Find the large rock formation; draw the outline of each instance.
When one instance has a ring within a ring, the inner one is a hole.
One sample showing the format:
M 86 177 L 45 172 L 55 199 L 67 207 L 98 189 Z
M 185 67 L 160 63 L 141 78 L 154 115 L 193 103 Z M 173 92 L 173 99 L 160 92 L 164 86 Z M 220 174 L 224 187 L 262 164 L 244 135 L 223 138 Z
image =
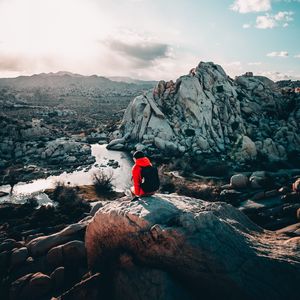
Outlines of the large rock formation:
M 125 198 L 110 203 L 100 208 L 87 228 L 85 241 L 89 266 L 92 271 L 101 273 L 109 282 L 111 289 L 111 299 L 246 299 L 296 299 L 299 292 L 300 268 L 300 255 L 297 249 L 299 241 L 277 233 L 264 230 L 254 224 L 243 214 L 230 205 L 220 202 L 212 203 L 173 194 L 163 195 L 158 195 L 133 202 Z
M 288 154 L 299 150 L 300 142 L 299 130 L 300 118 L 300 96 L 295 94 L 294 98 L 282 95 L 279 88 L 269 78 L 258 76 L 246 75 L 238 77 L 234 80 L 227 76 L 221 66 L 210 63 L 201 62 L 189 75 L 181 76 L 175 83 L 160 81 L 155 89 L 133 99 L 126 110 L 119 130 L 114 133 L 114 139 L 108 147 L 112 149 L 140 149 L 168 154 L 175 154 L 186 153 L 190 154 L 213 153 L 222 153 L 240 161 L 256 159 L 259 154 L 271 161 L 284 160 Z

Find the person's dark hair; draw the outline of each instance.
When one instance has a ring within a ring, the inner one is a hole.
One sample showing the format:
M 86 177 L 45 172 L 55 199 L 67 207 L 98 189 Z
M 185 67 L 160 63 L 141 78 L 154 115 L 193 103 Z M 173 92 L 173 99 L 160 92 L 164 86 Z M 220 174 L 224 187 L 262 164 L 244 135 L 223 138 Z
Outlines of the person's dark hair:
M 145 157 L 145 154 L 141 151 L 136 151 L 133 155 L 134 158 L 137 159 Z

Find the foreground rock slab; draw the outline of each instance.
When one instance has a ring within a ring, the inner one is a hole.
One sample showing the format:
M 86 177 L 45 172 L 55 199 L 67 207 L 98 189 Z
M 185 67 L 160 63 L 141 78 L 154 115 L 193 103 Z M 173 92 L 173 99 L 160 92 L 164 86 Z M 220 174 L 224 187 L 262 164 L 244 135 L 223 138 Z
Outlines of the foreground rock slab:
M 94 272 L 101 272 L 103 276 L 111 279 L 112 299 L 122 299 L 125 290 L 127 299 L 209 299 L 296 299 L 300 277 L 300 254 L 296 247 L 288 243 L 288 236 L 264 230 L 253 223 L 240 211 L 225 203 L 212 203 L 173 194 L 169 195 L 158 195 L 151 197 L 146 197 L 138 201 L 131 202 L 126 197 L 110 203 L 100 208 L 87 228 L 86 237 L 86 245 L 89 267 Z M 151 281 L 149 274 L 161 274 Z M 174 294 L 174 285 L 177 290 Z

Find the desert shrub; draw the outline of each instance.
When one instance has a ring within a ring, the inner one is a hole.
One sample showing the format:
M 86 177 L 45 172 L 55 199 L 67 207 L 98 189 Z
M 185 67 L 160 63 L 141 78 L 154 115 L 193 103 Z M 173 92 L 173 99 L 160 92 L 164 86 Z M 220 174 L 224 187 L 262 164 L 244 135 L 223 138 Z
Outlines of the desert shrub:
M 99 171 L 93 174 L 93 182 L 95 189 L 95 190 L 98 195 L 103 195 L 111 193 L 113 191 L 113 187 L 112 182 L 113 177 L 112 173 L 107 174 L 102 170 Z
M 78 193 L 78 187 L 75 187 L 67 186 L 64 184 L 60 182 L 58 182 L 55 187 L 53 192 L 52 195 L 53 200 L 57 202 L 61 205 L 74 204 L 76 204 L 82 200 L 79 196 Z
M 54 206 L 50 205 L 43 205 L 38 209 L 33 211 L 30 221 L 31 224 L 37 226 L 41 226 L 47 224 L 49 227 L 49 224 L 52 225 L 52 221 L 54 218 L 56 213 L 55 208 Z
M 36 208 L 39 204 L 37 199 L 35 197 L 31 197 L 27 199 L 26 200 L 25 205 L 26 205 L 32 208 Z
M 59 204 L 55 211 L 56 211 L 56 214 L 60 214 L 60 218 L 65 222 L 77 221 L 81 218 L 83 218 L 85 213 L 90 211 L 90 204 L 80 197 L 79 192 L 79 187 L 66 186 L 62 183 L 58 182 L 55 187 L 51 195 L 51 199 Z

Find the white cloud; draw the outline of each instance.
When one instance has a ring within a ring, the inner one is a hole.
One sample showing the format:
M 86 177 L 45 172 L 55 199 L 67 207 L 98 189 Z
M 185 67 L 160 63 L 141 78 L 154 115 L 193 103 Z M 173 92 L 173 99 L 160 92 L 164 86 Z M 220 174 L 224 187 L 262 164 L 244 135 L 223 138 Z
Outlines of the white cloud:
M 298 54 L 293 57 L 297 58 L 300 58 L 300 54 Z
M 235 2 L 229 7 L 234 11 L 238 11 L 236 12 L 243 13 L 258 12 L 269 11 L 271 8 L 271 0 L 235 0 Z
M 300 79 L 300 75 L 295 73 L 291 71 L 289 71 L 285 73 L 280 72 L 276 71 L 261 71 L 263 72 L 258 72 L 258 75 L 264 76 L 269 78 L 273 80 L 273 81 L 288 80 L 298 80 Z
M 262 65 L 262 62 L 249 62 L 248 65 L 251 66 L 257 66 Z
M 270 29 L 275 27 L 276 26 L 276 22 L 270 15 L 266 15 L 264 16 L 258 16 L 256 19 L 256 26 L 254 27 L 261 29 Z
M 290 54 L 286 51 L 278 51 L 280 52 L 273 51 L 275 52 L 271 52 L 266 55 L 269 57 L 288 57 L 289 55 Z
M 280 26 L 285 27 L 289 26 L 289 22 L 293 21 L 292 15 L 295 14 L 291 11 L 281 11 L 274 15 L 272 15 L 267 13 L 266 15 L 262 16 L 257 16 L 256 21 L 256 26 L 254 27 L 261 29 L 269 29 Z
M 251 26 L 251 24 L 243 24 L 243 28 L 246 29 L 250 28 Z
M 233 75 L 237 75 L 242 73 L 244 71 L 243 66 L 243 64 L 239 61 L 224 62 L 220 61 L 222 62 L 216 62 L 219 64 L 223 67 L 227 74 Z
M 233 66 L 237 67 L 241 66 L 241 62 L 239 61 L 232 61 L 234 62 L 229 62 L 224 64 L 224 65 L 229 66 Z
M 179 35 L 176 27 L 162 29 L 161 20 L 156 20 L 147 10 L 147 18 L 142 14 L 137 14 L 133 17 L 135 4 L 127 5 L 123 4 L 124 10 L 116 10 L 114 5 L 110 1 L 62 0 L 0 0 L 0 76 L 31 75 L 32 73 L 53 72 L 64 70 L 86 75 L 97 74 L 108 76 L 127 76 L 154 79 L 166 78 L 172 74 L 181 75 L 183 71 L 188 72 L 190 61 L 192 66 L 198 63 L 197 59 L 184 56 L 176 47 Z M 129 15 L 129 9 L 133 10 Z M 142 24 L 137 28 L 136 24 Z
M 293 14 L 293 12 L 291 11 L 279 11 L 275 16 L 274 14 L 274 19 L 278 21 L 284 21 L 289 22 L 293 20 L 293 18 L 291 17 Z

